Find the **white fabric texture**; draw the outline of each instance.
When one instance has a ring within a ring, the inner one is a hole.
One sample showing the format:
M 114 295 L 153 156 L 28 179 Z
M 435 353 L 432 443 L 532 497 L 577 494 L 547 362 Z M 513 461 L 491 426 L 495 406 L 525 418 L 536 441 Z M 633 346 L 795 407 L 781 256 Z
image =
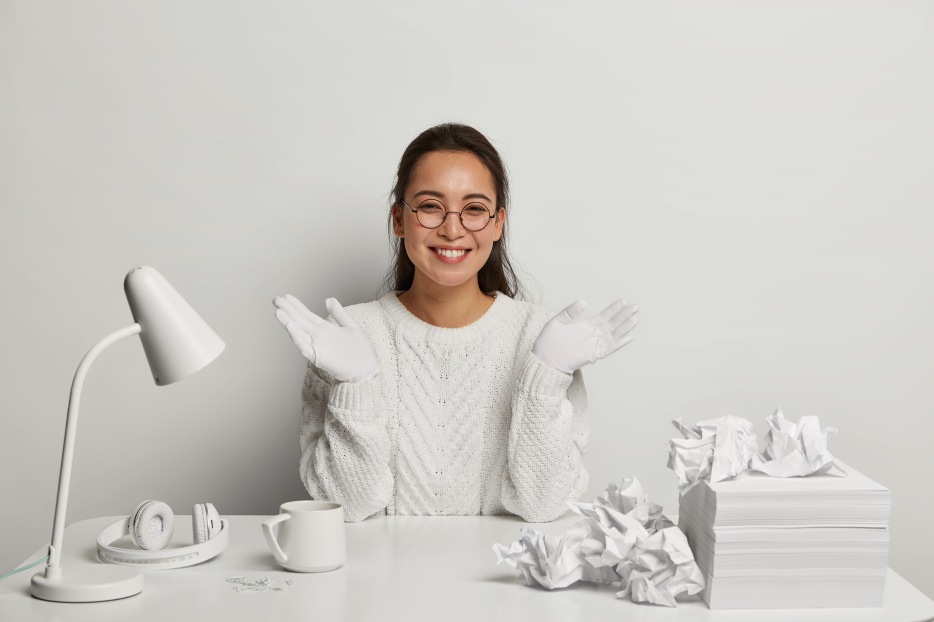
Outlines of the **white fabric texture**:
M 585 491 L 588 479 L 582 458 L 587 442 L 586 395 L 580 371 L 567 375 L 548 366 L 530 352 L 533 343 L 554 312 L 498 293 L 488 312 L 469 326 L 456 329 L 434 327 L 413 316 L 392 292 L 379 300 L 345 308 L 364 333 L 375 351 L 380 371 L 374 378 L 356 383 L 340 382 L 309 363 L 304 383 L 300 473 L 310 497 L 342 503 L 347 521 L 358 521 L 374 514 L 437 515 L 516 514 L 530 522 L 552 521 Z

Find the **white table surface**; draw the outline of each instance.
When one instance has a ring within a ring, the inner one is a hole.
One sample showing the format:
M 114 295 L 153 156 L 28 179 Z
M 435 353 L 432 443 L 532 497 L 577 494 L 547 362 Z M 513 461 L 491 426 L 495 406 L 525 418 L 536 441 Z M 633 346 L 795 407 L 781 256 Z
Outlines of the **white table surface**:
M 672 609 L 616 598 L 613 587 L 582 584 L 554 592 L 528 586 L 505 564 L 497 565 L 491 547 L 495 541 L 507 545 L 517 539 L 522 521 L 514 517 L 379 517 L 347 526 L 348 562 L 343 568 L 329 573 L 305 574 L 286 572 L 276 566 L 263 538 L 260 525 L 267 516 L 225 516 L 230 521 L 231 537 L 229 548 L 216 559 L 185 569 L 146 571 L 143 593 L 120 601 L 80 604 L 44 602 L 30 596 L 30 578 L 42 565 L 0 581 L 0 622 L 51 620 L 72 622 L 120 620 L 174 622 L 185 620 L 214 621 L 297 620 L 323 622 L 390 620 L 551 621 L 605 620 L 648 621 L 779 621 L 914 622 L 934 619 L 934 602 L 889 568 L 883 608 L 711 611 L 694 596 Z M 119 517 L 106 517 L 81 521 L 66 527 L 62 566 L 73 570 L 97 562 L 95 541 L 100 531 Z M 282 591 L 237 592 L 227 577 L 269 578 Z M 177 516 L 175 545 L 191 544 L 190 517 Z M 579 517 L 569 517 L 540 527 L 549 534 L 560 534 Z M 22 564 L 46 554 L 47 544 Z

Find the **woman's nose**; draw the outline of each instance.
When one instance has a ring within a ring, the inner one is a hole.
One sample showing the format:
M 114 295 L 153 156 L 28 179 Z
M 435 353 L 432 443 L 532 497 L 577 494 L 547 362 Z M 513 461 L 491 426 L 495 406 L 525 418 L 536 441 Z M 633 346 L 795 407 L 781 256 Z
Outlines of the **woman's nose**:
M 441 230 L 445 237 L 452 238 L 460 237 L 465 234 L 466 231 L 460 220 L 460 214 L 457 212 L 448 212 L 443 223 L 442 222 Z

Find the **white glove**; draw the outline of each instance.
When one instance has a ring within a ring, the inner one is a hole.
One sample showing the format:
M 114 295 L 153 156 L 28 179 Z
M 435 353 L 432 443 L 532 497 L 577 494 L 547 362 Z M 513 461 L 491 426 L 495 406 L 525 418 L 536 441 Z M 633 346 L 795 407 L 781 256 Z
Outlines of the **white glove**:
M 343 382 L 358 382 L 372 378 L 380 371 L 373 349 L 360 329 L 335 298 L 327 298 L 326 308 L 336 321 L 336 325 L 312 313 L 294 296 L 288 294 L 274 298 L 273 303 L 277 308 L 276 317 L 286 329 L 295 344 L 306 358 L 317 367 L 327 372 L 336 379 Z
M 585 365 L 605 357 L 632 341 L 634 337 L 626 335 L 636 326 L 638 307 L 630 304 L 623 300 L 618 300 L 610 305 L 599 314 L 589 319 L 578 318 L 588 304 L 584 300 L 578 300 L 551 319 L 543 328 L 532 349 L 533 353 L 552 368 L 569 374 Z

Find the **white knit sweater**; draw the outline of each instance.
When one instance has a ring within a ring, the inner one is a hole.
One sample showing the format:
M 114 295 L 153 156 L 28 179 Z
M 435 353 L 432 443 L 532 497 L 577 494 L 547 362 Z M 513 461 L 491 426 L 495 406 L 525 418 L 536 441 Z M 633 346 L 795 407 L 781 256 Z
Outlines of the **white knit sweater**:
M 455 329 L 435 327 L 413 316 L 392 292 L 379 300 L 346 308 L 373 346 L 381 371 L 373 379 L 357 383 L 339 382 L 309 363 L 304 383 L 300 475 L 312 498 L 341 502 L 347 521 L 358 521 L 376 513 L 430 515 L 517 514 L 532 523 L 556 519 L 585 491 L 588 478 L 582 459 L 588 437 L 585 388 L 579 371 L 572 376 L 549 367 L 531 353 L 533 343 L 554 312 L 498 293 L 488 312 L 469 326 Z

